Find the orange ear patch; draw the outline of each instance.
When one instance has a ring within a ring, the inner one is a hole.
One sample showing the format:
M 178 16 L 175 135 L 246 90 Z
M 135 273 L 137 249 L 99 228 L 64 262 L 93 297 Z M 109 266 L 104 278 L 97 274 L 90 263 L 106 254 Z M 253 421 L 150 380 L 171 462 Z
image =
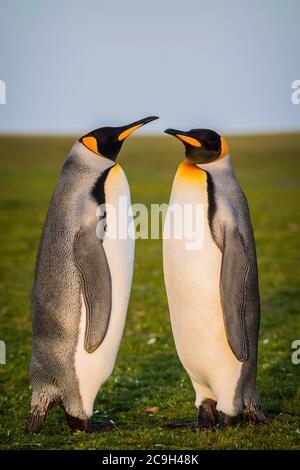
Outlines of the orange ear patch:
M 142 126 L 144 124 L 138 124 L 140 125 L 136 125 L 124 131 L 118 136 L 118 140 L 121 141 L 123 140 L 136 130 Z
M 176 138 L 177 137 L 181 140 L 188 143 L 193 146 L 196 147 L 201 147 L 201 143 L 197 140 L 191 137 L 179 134 L 176 134 Z
M 97 142 L 96 138 L 95 138 L 91 136 L 87 136 L 89 137 L 85 137 L 82 139 L 82 143 L 89 149 L 93 152 L 99 155 L 98 149 L 97 146 Z
M 229 148 L 227 143 L 224 137 L 221 137 L 221 154 L 219 158 L 222 158 L 226 156 L 229 152 Z

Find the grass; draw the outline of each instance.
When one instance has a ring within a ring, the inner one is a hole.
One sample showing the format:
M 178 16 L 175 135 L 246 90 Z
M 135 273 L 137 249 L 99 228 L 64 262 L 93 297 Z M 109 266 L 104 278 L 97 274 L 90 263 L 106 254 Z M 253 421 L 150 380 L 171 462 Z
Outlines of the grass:
M 70 432 L 59 409 L 52 410 L 40 433 L 33 436 L 25 436 L 23 430 L 30 403 L 30 388 L 28 374 L 31 345 L 30 293 L 32 285 L 35 258 L 42 225 L 53 189 L 63 161 L 73 142 L 71 137 L 0 137 L 1 230 L 0 235 L 1 338 L 7 344 L 7 364 L 0 366 L 0 448 L 11 449 L 290 449 L 300 449 L 300 367 L 291 363 L 291 343 L 300 337 L 299 297 L 300 265 L 300 135 L 275 135 L 271 136 L 236 137 L 228 138 L 237 175 L 248 197 L 255 231 L 258 255 L 262 304 L 262 317 L 260 334 L 258 386 L 263 403 L 273 419 L 272 424 L 262 427 L 255 427 L 245 424 L 215 431 L 163 430 L 158 425 L 178 419 L 195 417 L 194 395 L 190 382 L 177 357 L 171 332 L 162 272 L 161 240 L 141 240 L 137 242 L 133 287 L 124 337 L 113 375 L 101 389 L 95 404 L 99 418 L 108 416 L 118 424 L 114 432 L 97 435 Z M 176 168 L 183 155 L 183 147 L 174 139 L 163 137 L 129 138 L 122 150 L 119 160 L 127 174 L 131 188 L 133 201 L 147 204 L 167 202 Z M 158 412 L 152 415 L 145 412 L 146 407 L 158 407 Z M 147 344 L 150 338 L 156 338 L 155 344 Z

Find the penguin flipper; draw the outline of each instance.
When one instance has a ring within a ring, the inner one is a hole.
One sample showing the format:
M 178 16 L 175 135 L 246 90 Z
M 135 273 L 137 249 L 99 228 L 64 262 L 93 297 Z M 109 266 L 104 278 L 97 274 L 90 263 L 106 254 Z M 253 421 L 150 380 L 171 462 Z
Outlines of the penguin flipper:
M 258 281 L 256 261 L 255 247 L 253 242 L 247 244 L 238 228 L 228 226 L 223 229 L 223 240 L 220 291 L 221 301 L 226 334 L 229 345 L 237 359 L 241 362 L 249 360 L 249 347 L 248 334 L 254 335 L 257 330 L 259 321 L 259 304 Z
M 73 248 L 75 263 L 79 271 L 86 310 L 86 327 L 84 345 L 86 351 L 92 353 L 98 348 L 104 339 L 108 328 L 111 311 L 111 279 L 110 272 L 105 252 L 101 240 L 97 237 L 95 224 L 82 227 L 77 233 L 74 242 Z

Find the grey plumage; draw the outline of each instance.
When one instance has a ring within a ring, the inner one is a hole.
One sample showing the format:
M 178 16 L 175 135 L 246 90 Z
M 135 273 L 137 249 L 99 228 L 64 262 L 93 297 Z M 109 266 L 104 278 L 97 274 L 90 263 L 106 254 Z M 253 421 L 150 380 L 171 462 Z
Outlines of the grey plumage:
M 81 292 L 82 280 L 86 278 L 93 283 L 95 289 L 99 288 L 98 296 L 92 291 L 84 290 L 87 301 L 90 328 L 86 332 L 86 348 L 93 351 L 102 341 L 108 325 L 111 299 L 109 293 L 103 290 L 103 282 L 110 282 L 106 259 L 100 241 L 96 236 L 96 215 L 97 203 L 90 193 L 99 175 L 99 170 L 78 160 L 76 154 L 69 156 L 64 165 L 50 204 L 43 231 L 38 252 L 32 298 L 33 344 L 30 374 L 32 385 L 32 414 L 26 430 L 31 431 L 41 424 L 51 404 L 58 403 L 65 409 L 66 413 L 83 420 L 87 419 L 82 404 L 75 372 L 74 357 L 79 328 L 81 308 Z M 92 245 L 90 256 L 85 250 L 81 242 L 88 237 Z M 77 253 L 77 261 L 82 269 L 78 269 L 73 252 Z M 92 329 L 100 326 L 98 334 Z
M 95 432 L 97 426 L 93 426 L 89 419 L 92 414 L 94 399 L 101 384 L 109 377 L 115 361 L 125 321 L 131 285 L 134 253 L 134 241 L 128 238 L 124 244 L 117 240 L 110 252 L 111 240 L 104 236 L 106 221 L 106 209 L 113 204 L 117 207 L 120 190 L 130 204 L 130 193 L 125 175 L 122 170 L 115 162 L 124 141 L 133 131 L 158 118 L 150 116 L 124 126 L 98 128 L 86 134 L 77 141 L 64 165 L 50 204 L 38 251 L 32 297 L 33 343 L 30 373 L 32 385 L 31 413 L 27 423 L 27 432 L 34 432 L 41 424 L 53 403 L 59 404 L 65 411 L 70 428 Z M 112 299 L 117 295 L 120 278 L 125 282 L 120 304 Z M 111 175 L 110 171 L 114 166 L 117 171 L 106 192 L 107 177 Z M 120 271 L 115 277 L 113 290 L 111 269 L 117 271 L 115 262 L 119 261 Z M 102 243 L 108 247 L 109 265 Z M 85 325 L 84 342 L 81 330 L 81 325 Z M 97 209 L 103 210 L 100 218 Z M 102 230 L 97 226 L 101 219 Z M 81 318 L 84 311 L 86 316 Z
M 211 224 L 212 236 L 222 252 L 222 258 L 220 282 L 220 294 L 226 335 L 229 345 L 237 359 L 242 363 L 241 375 L 235 395 L 235 409 L 253 415 L 257 414 L 259 421 L 267 421 L 267 416 L 262 410 L 256 394 L 256 384 L 258 337 L 260 318 L 260 305 L 256 251 L 253 230 L 248 205 L 246 197 L 238 183 L 231 165 L 213 172 L 213 195 L 216 208 L 212 217 Z

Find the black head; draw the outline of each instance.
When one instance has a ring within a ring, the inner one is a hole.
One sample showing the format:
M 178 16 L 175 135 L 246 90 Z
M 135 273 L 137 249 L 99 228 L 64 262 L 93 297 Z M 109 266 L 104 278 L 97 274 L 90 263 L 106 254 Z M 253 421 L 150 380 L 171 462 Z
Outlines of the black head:
M 159 118 L 155 116 L 148 117 L 124 126 L 116 127 L 105 127 L 99 128 L 90 132 L 79 139 L 82 144 L 97 155 L 100 155 L 115 161 L 125 139 L 133 132 L 144 125 Z
M 225 139 L 216 132 L 208 129 L 193 129 L 189 131 L 182 131 L 174 129 L 166 129 L 164 132 L 176 137 L 184 143 L 185 147 L 185 154 L 187 159 L 194 164 L 200 163 L 204 164 L 213 162 L 222 158 L 228 154 L 228 146 Z

